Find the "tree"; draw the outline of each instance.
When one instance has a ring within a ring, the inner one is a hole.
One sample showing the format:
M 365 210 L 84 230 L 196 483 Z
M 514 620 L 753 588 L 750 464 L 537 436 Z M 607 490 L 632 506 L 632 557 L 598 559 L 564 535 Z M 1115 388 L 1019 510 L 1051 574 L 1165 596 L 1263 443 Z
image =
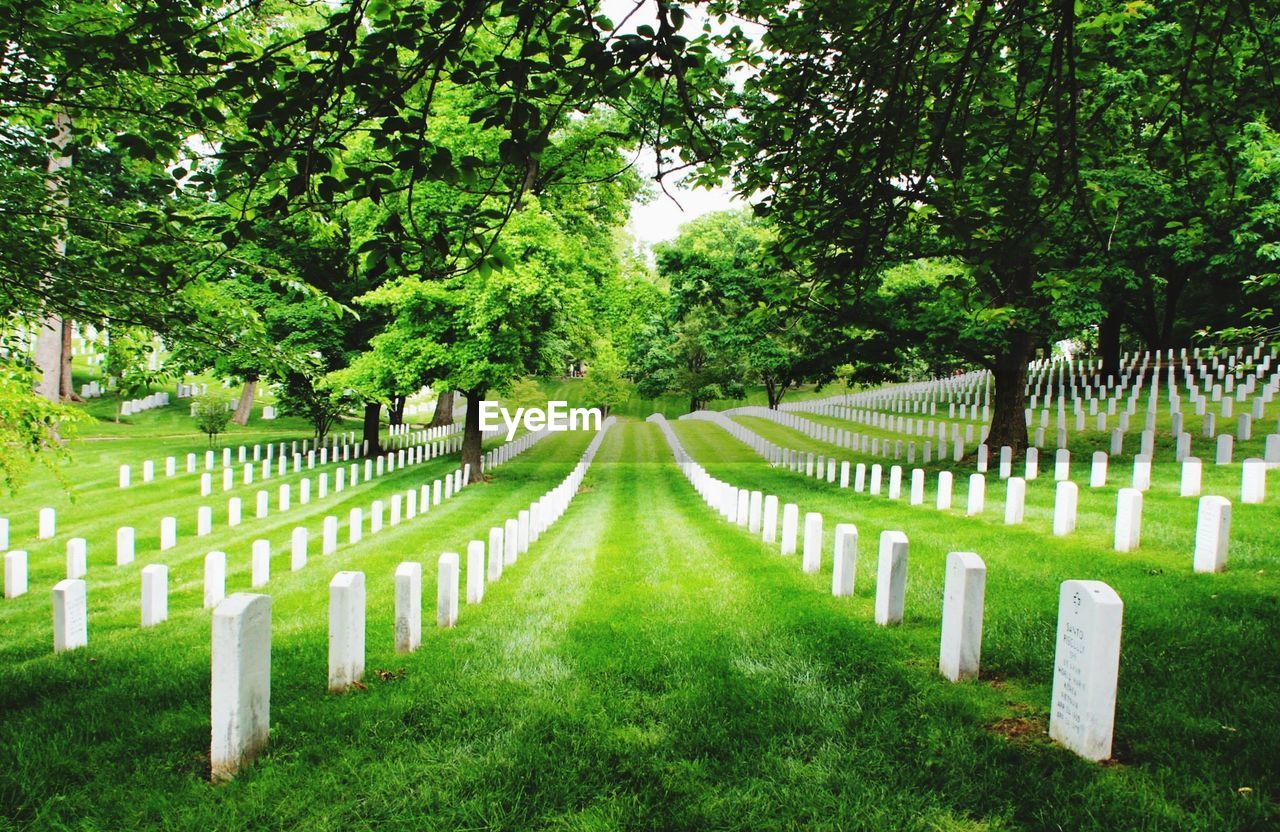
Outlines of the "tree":
M 502 403 L 509 409 L 519 408 L 526 409 L 537 407 L 545 407 L 547 403 L 546 395 L 541 387 L 533 377 L 522 377 L 511 381 L 502 392 Z
M 80 411 L 32 395 L 36 372 L 29 366 L 4 356 L 0 360 L 0 485 L 12 494 L 22 485 L 32 464 L 38 461 L 56 474 L 56 464 L 69 458 L 66 442 L 73 432 L 78 422 L 86 418 Z M 20 354 L 15 349 L 7 355 Z
M 453 390 L 443 389 L 438 393 L 436 405 L 431 421 L 428 423 L 428 427 L 442 427 L 454 424 L 454 398 L 455 394 Z
M 840 4 L 742 1 L 733 8 L 769 29 L 758 49 L 739 34 L 721 39 L 737 60 L 750 61 L 759 69 L 744 85 L 735 178 L 743 194 L 761 193 L 760 211 L 774 218 L 787 249 L 802 253 L 819 271 L 821 293 L 847 326 L 859 326 L 886 267 L 926 256 L 952 259 L 967 270 L 952 289 L 968 291 L 967 354 L 994 373 L 994 396 L 990 443 L 1022 451 L 1028 441 L 1023 416 L 1026 365 L 1036 349 L 1063 333 L 1056 311 L 1074 309 L 1067 330 L 1077 330 L 1081 317 L 1100 318 L 1099 296 L 1112 271 L 1089 264 L 1115 215 L 1084 174 L 1111 165 L 1133 141 L 1099 125 L 1122 104 L 1143 123 L 1138 132 L 1158 138 L 1192 115 L 1182 105 L 1213 99 L 1232 101 L 1235 91 L 1212 70 L 1223 33 L 1243 49 L 1238 60 L 1271 77 L 1269 50 L 1248 42 L 1251 15 L 1237 4 L 1166 3 L 1168 21 L 1152 20 L 1148 4 L 1022 2 L 1008 6 L 968 1 L 949 11 L 913 4 Z M 1135 55 L 1121 46 L 1151 37 L 1171 22 L 1182 30 L 1173 49 L 1142 49 L 1142 67 L 1160 94 L 1134 101 L 1108 81 Z M 1210 132 L 1190 131 L 1176 144 L 1184 157 L 1213 142 Z M 1197 124 L 1212 112 L 1196 106 Z
M 599 341 L 596 346 L 593 356 L 587 368 L 582 394 L 586 404 L 600 408 L 603 416 L 607 418 L 611 411 L 625 404 L 631 397 L 633 388 L 624 376 L 625 365 L 610 341 Z
M 168 377 L 170 373 L 162 367 L 151 369 L 151 361 L 155 351 L 156 339 L 153 333 L 141 327 L 118 327 L 109 331 L 103 366 L 104 373 L 115 380 L 118 397 L 115 419 L 118 423 L 124 401 L 138 398 L 150 391 L 152 387 Z
M 724 329 L 706 309 L 696 308 L 673 323 L 661 317 L 655 317 L 649 334 L 648 347 L 636 364 L 637 390 L 644 398 L 655 398 L 668 393 L 688 396 L 690 412 L 704 409 L 714 399 L 739 399 L 745 396 L 745 369 L 738 345 L 724 343 L 720 337 Z
M 845 360 L 847 341 L 838 329 L 823 327 L 824 310 L 810 300 L 814 281 L 777 248 L 776 234 L 767 222 L 754 217 L 747 210 L 711 213 L 684 225 L 674 240 L 655 247 L 658 273 L 668 286 L 665 321 L 656 321 L 649 331 L 658 339 L 634 365 L 644 391 L 676 392 L 690 396 L 693 409 L 700 409 L 712 398 L 742 396 L 747 381 L 764 385 L 769 407 L 776 408 L 789 390 L 809 379 L 831 379 L 835 367 Z
M 476 270 L 433 281 L 409 276 L 397 279 L 365 295 L 360 302 L 392 318 L 386 329 L 372 339 L 370 358 L 362 357 L 353 365 L 384 366 L 397 378 L 416 383 L 427 377 L 439 386 L 461 392 L 466 400 L 462 462 L 480 471 L 479 405 L 488 391 L 505 389 L 522 376 L 553 373 L 565 362 L 571 340 L 570 331 L 588 318 L 582 304 L 582 250 L 555 217 L 532 196 L 508 224 L 503 243 L 509 265 L 498 271 Z
M 208 437 L 208 444 L 211 449 L 216 446 L 216 437 L 225 431 L 231 419 L 231 412 L 228 406 L 228 401 L 220 396 L 210 394 L 196 397 L 193 402 L 193 413 L 198 429 Z

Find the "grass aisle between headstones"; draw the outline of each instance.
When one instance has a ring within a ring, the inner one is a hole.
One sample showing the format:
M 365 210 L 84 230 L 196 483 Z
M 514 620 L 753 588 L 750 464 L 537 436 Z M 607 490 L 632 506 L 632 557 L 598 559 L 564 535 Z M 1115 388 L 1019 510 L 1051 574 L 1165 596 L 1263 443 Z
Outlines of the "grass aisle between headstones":
M 987 594 L 982 656 L 983 682 L 1008 698 L 1009 712 L 1001 730 L 1029 733 L 1022 739 L 1039 743 L 1049 703 L 1059 583 L 1070 577 L 1107 581 L 1126 602 L 1116 732 L 1116 765 L 1108 776 L 1132 778 L 1113 800 L 1149 808 L 1165 804 L 1199 816 L 1178 819 L 1187 828 L 1233 828 L 1277 810 L 1274 803 L 1251 796 L 1277 790 L 1273 760 L 1280 757 L 1280 737 L 1269 722 L 1280 707 L 1280 660 L 1268 646 L 1280 623 L 1271 568 L 1274 551 L 1254 540 L 1249 566 L 1211 577 L 1191 572 L 1194 519 L 1185 531 L 1185 551 L 1153 546 L 1125 555 L 1111 551 L 1109 530 L 1093 537 L 1050 538 L 1047 519 L 1036 527 L 1002 525 L 1003 512 L 990 506 L 982 522 L 883 498 L 858 495 L 781 470 L 771 470 L 750 449 L 713 424 L 685 421 L 673 425 L 689 453 L 712 473 L 737 486 L 758 489 L 825 515 L 823 570 L 811 580 L 814 593 L 830 593 L 831 532 L 837 522 L 855 522 L 860 532 L 857 589 L 848 614 L 871 621 L 878 538 L 882 530 L 904 530 L 910 541 L 905 628 L 886 637 L 905 639 L 921 666 L 936 667 L 945 556 L 950 551 L 975 551 L 987 562 Z M 798 573 L 799 562 L 778 557 Z
M 278 605 L 273 650 L 272 735 L 267 754 L 226 787 L 208 786 L 200 757 L 208 749 L 208 643 L 186 655 L 146 648 L 114 651 L 106 684 L 86 667 L 25 691 L 27 713 L 7 724 L 0 791 L 8 805 L 21 784 L 25 818 L 39 811 L 37 824 L 236 829 L 656 828 L 661 829 L 836 827 L 847 829 L 1127 828 L 1157 822 L 1172 828 L 1241 828 L 1260 823 L 1260 808 L 1230 794 L 1197 810 L 1174 802 L 1181 790 L 1206 795 L 1182 769 L 1156 775 L 1129 766 L 1095 767 L 1041 741 L 1011 741 L 989 729 L 1019 697 L 983 682 L 952 686 L 936 674 L 940 574 L 928 577 L 931 557 L 913 548 L 906 626 L 885 631 L 870 623 L 874 531 L 863 524 L 858 592 L 854 600 L 831 598 L 828 546 L 820 575 L 803 575 L 797 558 L 782 558 L 709 510 L 679 473 L 656 426 L 624 422 L 613 427 L 570 511 L 447 632 L 426 626 L 421 650 L 408 657 L 391 653 L 391 573 L 400 559 L 423 559 L 428 590 L 439 550 L 460 551 L 498 518 L 491 509 L 417 536 L 343 565 L 366 570 L 370 591 L 368 689 L 339 696 L 324 694 L 326 628 L 296 613 L 301 606 L 324 607 L 328 572 Z M 1033 601 L 1026 615 L 1052 644 L 1052 620 Z M 934 581 L 928 606 L 913 591 Z M 546 487 L 530 482 L 526 502 Z

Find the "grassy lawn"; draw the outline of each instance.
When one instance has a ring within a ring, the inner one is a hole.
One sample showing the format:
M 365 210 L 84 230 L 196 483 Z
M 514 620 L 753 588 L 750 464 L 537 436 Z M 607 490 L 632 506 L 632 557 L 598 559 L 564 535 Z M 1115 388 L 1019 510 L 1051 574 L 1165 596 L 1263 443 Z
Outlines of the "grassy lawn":
M 193 438 L 161 440 L 142 433 L 81 448 L 69 476 L 79 495 L 73 508 L 61 504 L 59 537 L 31 546 L 32 593 L 0 606 L 0 829 L 356 829 L 1274 829 L 1277 823 L 1280 687 L 1274 506 L 1237 506 L 1229 572 L 1209 577 L 1189 572 L 1194 501 L 1178 499 L 1160 480 L 1148 497 L 1141 550 L 1124 556 L 1109 550 L 1115 489 L 1081 490 L 1080 532 L 1067 539 L 1048 538 L 1049 477 L 1031 485 L 1025 525 L 1000 525 L 1003 488 L 989 482 L 987 512 L 979 519 L 852 493 L 768 466 L 712 423 L 676 423 L 687 449 L 719 476 L 825 513 L 823 572 L 811 576 L 705 506 L 680 474 L 657 427 L 625 419 L 613 428 L 568 513 L 447 632 L 427 625 L 420 651 L 403 657 L 392 652 L 392 571 L 404 559 L 424 561 L 424 597 L 433 597 L 436 556 L 475 539 L 562 479 L 588 441 L 584 434 L 553 436 L 424 517 L 346 545 L 289 573 L 287 532 L 345 511 L 442 475 L 457 458 L 432 461 L 266 520 L 226 529 L 222 491 L 202 501 L 194 475 L 180 487 L 114 488 L 117 463 L 198 448 Z M 273 543 L 272 737 L 267 755 L 227 786 L 209 786 L 209 615 L 199 607 L 200 562 L 210 548 L 229 552 L 228 591 L 248 589 L 248 543 L 259 536 Z M 1115 763 L 1093 766 L 1050 744 L 1044 734 L 1049 698 L 1058 581 L 1072 576 L 1105 579 L 1126 602 Z M 943 557 L 957 548 L 977 551 L 989 565 L 982 680 L 953 686 L 936 673 Z M 369 585 L 366 689 L 326 694 L 327 581 L 339 569 L 363 569 Z M 62 571 L 65 538 L 89 528 L 89 648 L 53 656 L 48 591 Z M 912 544 L 905 625 L 887 630 L 872 624 L 876 537 L 887 528 L 906 530 Z M 856 522 L 862 535 L 854 598 L 830 597 L 830 538 L 836 522 Z M 170 620 L 152 631 L 138 629 L 138 570 L 150 561 L 170 564 Z M 1 508 L 26 546 L 38 505 L 52 504 L 55 484 L 40 477 Z M 95 541 L 131 518 L 139 527 L 139 559 L 128 567 L 113 566 L 113 545 Z M 161 511 L 180 517 L 179 546 L 160 555 L 141 538 L 156 533 Z M 193 537 L 195 505 L 215 505 L 215 534 Z

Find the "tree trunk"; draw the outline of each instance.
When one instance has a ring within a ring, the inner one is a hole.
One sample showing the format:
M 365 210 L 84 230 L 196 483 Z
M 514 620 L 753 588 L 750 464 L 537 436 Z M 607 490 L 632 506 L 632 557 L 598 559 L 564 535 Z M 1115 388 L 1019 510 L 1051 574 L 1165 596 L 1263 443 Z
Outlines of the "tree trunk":
M 62 329 L 61 350 L 60 395 L 62 400 L 67 401 L 82 402 L 83 400 L 75 391 L 72 369 L 73 345 L 72 341 L 73 327 L 72 322 L 64 320 Z
M 37 338 L 34 361 L 39 374 L 35 393 L 43 398 L 55 403 L 60 401 L 62 375 L 64 324 L 60 316 L 49 311 L 41 320 Z M 66 147 L 70 140 L 72 123 L 68 114 L 60 111 L 55 118 L 56 132 L 50 140 L 50 150 L 47 162 L 46 187 L 53 199 L 54 204 L 65 210 L 69 206 L 69 201 L 63 189 L 62 171 L 72 165 L 72 158 L 66 152 Z M 62 233 L 53 239 L 54 270 L 66 253 L 66 239 Z
M 249 379 L 244 382 L 241 395 L 231 421 L 242 426 L 247 425 L 250 417 L 258 379 Z
M 455 394 L 453 390 L 444 390 L 439 393 L 434 415 L 428 427 L 440 427 L 452 425 L 454 421 L 453 415 Z
M 62 340 L 63 322 L 56 314 L 47 314 L 40 322 L 40 326 L 37 336 L 34 360 L 39 375 L 35 391 L 40 397 L 52 402 L 60 401 L 62 367 Z
M 993 367 L 994 389 L 991 426 L 986 442 L 990 453 L 995 454 L 1003 446 L 1010 446 L 1015 457 L 1021 456 L 1029 445 L 1025 416 L 1027 365 L 1032 347 L 1031 337 L 1028 333 L 1012 332 L 1009 336 L 1009 342 L 1004 352 L 997 356 Z
M 363 430 L 363 439 L 365 443 L 365 456 L 375 455 L 380 452 L 380 420 L 381 402 L 367 402 L 364 407 Z
M 483 438 L 480 426 L 480 409 L 484 394 L 484 390 L 472 390 L 465 393 L 467 405 L 465 416 L 461 463 L 464 467 L 470 464 L 470 482 L 481 482 L 487 480 L 481 469 L 483 451 L 482 444 Z
M 1123 310 L 1119 301 L 1113 301 L 1108 307 L 1106 315 L 1099 325 L 1099 351 L 1102 362 L 1102 373 L 1104 378 L 1109 375 L 1118 378 L 1120 361 L 1120 339 Z
M 404 412 L 407 401 L 407 397 L 403 395 L 398 395 L 393 397 L 389 407 L 389 424 L 398 426 L 404 424 Z

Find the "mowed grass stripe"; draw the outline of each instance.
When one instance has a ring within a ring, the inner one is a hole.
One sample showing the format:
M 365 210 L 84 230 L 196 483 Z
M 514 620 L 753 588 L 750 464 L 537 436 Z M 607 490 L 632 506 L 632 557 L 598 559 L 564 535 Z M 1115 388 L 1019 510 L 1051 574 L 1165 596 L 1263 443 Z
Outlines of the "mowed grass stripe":
M 1008 699 L 1008 716 L 1027 717 L 1042 732 L 1050 695 L 1059 581 L 1069 578 L 1096 578 L 1110 583 L 1126 602 L 1116 740 L 1117 771 L 1141 770 L 1143 783 L 1157 788 L 1154 799 L 1195 815 L 1229 826 L 1243 818 L 1276 817 L 1274 798 L 1240 800 L 1235 790 L 1242 786 L 1272 795 L 1280 788 L 1272 761 L 1280 758 L 1280 734 L 1268 723 L 1280 709 L 1280 658 L 1266 646 L 1280 629 L 1280 605 L 1274 590 L 1275 548 L 1264 546 L 1254 557 L 1267 558 L 1270 568 L 1252 569 L 1238 564 L 1224 575 L 1192 575 L 1189 554 L 1144 543 L 1144 551 L 1122 554 L 1111 551 L 1109 534 L 1050 538 L 1044 525 L 1003 526 L 1001 510 L 988 503 L 987 520 L 977 521 L 927 507 L 911 507 L 902 501 L 858 495 L 781 470 L 772 470 L 751 451 L 714 424 L 684 420 L 674 426 L 687 450 L 714 474 L 738 486 L 759 489 L 824 515 L 823 569 L 818 576 L 802 576 L 816 592 L 829 594 L 833 529 L 837 522 L 854 522 L 861 532 L 856 595 L 847 606 L 850 614 L 869 622 L 872 618 L 879 533 L 890 528 L 906 531 L 911 543 L 905 626 L 883 633 L 886 638 L 904 639 L 920 667 L 936 667 L 945 558 L 948 551 L 977 551 L 988 565 L 983 651 L 983 677 Z M 988 486 L 1002 506 L 1003 488 L 997 481 Z

